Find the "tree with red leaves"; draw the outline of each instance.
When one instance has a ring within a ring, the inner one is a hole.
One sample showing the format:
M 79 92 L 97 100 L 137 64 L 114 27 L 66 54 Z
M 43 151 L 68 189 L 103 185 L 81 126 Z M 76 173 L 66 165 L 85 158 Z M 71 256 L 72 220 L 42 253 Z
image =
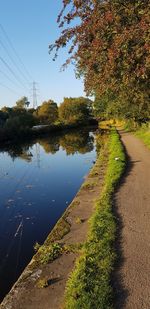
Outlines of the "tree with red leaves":
M 58 23 L 62 31 L 61 35 L 54 44 L 50 46 L 50 51 L 55 50 L 55 59 L 60 48 L 69 44 L 69 56 L 65 65 L 70 63 L 71 61 L 75 62 L 78 75 L 83 75 L 85 87 L 87 94 L 93 94 L 100 97 L 104 95 L 109 91 L 113 91 L 121 102 L 127 102 L 136 106 L 137 110 L 137 119 L 145 110 L 149 110 L 150 116 L 149 103 L 149 87 L 148 83 L 149 79 L 149 67 L 150 63 L 149 50 L 149 22 L 150 0 L 112 0 L 63 0 L 63 8 L 58 17 Z

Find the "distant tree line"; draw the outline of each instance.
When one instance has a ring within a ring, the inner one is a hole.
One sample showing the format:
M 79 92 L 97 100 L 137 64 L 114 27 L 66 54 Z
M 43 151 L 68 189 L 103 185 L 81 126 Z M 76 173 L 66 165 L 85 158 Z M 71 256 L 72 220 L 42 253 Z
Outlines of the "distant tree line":
M 15 106 L 11 107 L 5 107 L 1 108 L 0 113 L 0 141 L 6 141 L 10 139 L 16 139 L 27 136 L 31 134 L 31 128 L 37 125 L 41 125 L 56 126 L 61 125 L 62 127 L 66 125 L 80 126 L 82 124 L 87 124 L 93 117 L 92 111 L 93 105 L 91 100 L 87 98 L 82 97 L 76 98 L 64 98 L 64 100 L 58 107 L 58 104 L 52 100 L 44 101 L 37 109 L 29 108 L 29 103 L 27 97 L 24 97 L 16 102 Z

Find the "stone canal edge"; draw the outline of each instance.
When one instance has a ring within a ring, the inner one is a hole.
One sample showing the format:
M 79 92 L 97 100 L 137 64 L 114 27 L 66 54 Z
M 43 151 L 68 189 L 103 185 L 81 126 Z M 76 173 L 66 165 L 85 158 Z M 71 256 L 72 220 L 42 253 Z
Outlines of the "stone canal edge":
M 11 290 L 0 305 L 0 309 L 44 309 L 50 309 L 62 308 L 66 283 L 72 270 L 73 270 L 76 260 L 80 253 L 80 248 L 85 242 L 87 238 L 89 227 L 89 219 L 91 218 L 96 200 L 98 199 L 103 186 L 103 183 L 106 170 L 108 155 L 107 145 L 105 145 L 102 150 L 103 154 L 103 159 L 97 160 L 74 199 L 47 238 L 45 242 L 34 256 L 31 261 Z M 52 242 L 54 244 L 53 251 L 52 262 L 47 263 L 43 260 L 46 255 L 46 250 L 50 248 Z

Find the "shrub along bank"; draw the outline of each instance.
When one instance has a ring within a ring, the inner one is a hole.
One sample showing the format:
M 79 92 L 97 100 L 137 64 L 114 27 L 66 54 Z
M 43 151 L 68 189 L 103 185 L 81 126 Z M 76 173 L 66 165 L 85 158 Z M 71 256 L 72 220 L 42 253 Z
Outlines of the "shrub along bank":
M 109 151 L 108 162 L 104 185 L 100 197 L 95 206 L 95 211 L 90 222 L 90 230 L 88 239 L 84 246 L 83 252 L 76 264 L 74 271 L 72 272 L 67 284 L 65 296 L 65 309 L 100 309 L 111 308 L 112 290 L 110 282 L 111 274 L 115 258 L 114 244 L 116 233 L 116 229 L 115 220 L 112 209 L 112 195 L 114 192 L 115 187 L 120 178 L 125 166 L 125 156 L 121 142 L 118 133 L 114 130 L 111 131 L 109 146 Z
M 4 128 L 0 128 L 0 144 L 8 143 L 12 144 L 15 142 L 20 143 L 20 142 L 28 140 L 34 138 L 47 135 L 51 133 L 67 131 L 73 129 L 77 129 L 83 127 L 98 126 L 98 124 L 96 120 L 92 119 L 85 123 L 67 124 L 62 124 L 44 125 L 34 126 L 33 128 L 27 127 L 26 128 L 22 127 L 19 128 L 14 126 L 14 127 L 6 129 Z
M 141 139 L 144 143 L 144 144 L 148 146 L 149 149 L 150 147 L 150 126 L 148 127 L 147 125 L 143 125 L 141 128 L 136 131 L 135 135 Z

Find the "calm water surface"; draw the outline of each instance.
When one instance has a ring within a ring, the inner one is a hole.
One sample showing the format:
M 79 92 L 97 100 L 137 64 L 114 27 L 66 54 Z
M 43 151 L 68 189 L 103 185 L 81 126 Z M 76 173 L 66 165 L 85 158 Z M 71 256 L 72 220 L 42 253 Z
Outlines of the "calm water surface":
M 84 180 L 84 178 L 88 173 L 96 157 L 94 142 L 94 136 L 92 132 L 81 130 L 55 136 L 52 135 L 39 140 L 5 150 L 0 150 L 0 301 L 4 297 L 30 260 L 34 252 L 33 247 L 36 242 L 43 243 L 49 233 L 77 192 Z

